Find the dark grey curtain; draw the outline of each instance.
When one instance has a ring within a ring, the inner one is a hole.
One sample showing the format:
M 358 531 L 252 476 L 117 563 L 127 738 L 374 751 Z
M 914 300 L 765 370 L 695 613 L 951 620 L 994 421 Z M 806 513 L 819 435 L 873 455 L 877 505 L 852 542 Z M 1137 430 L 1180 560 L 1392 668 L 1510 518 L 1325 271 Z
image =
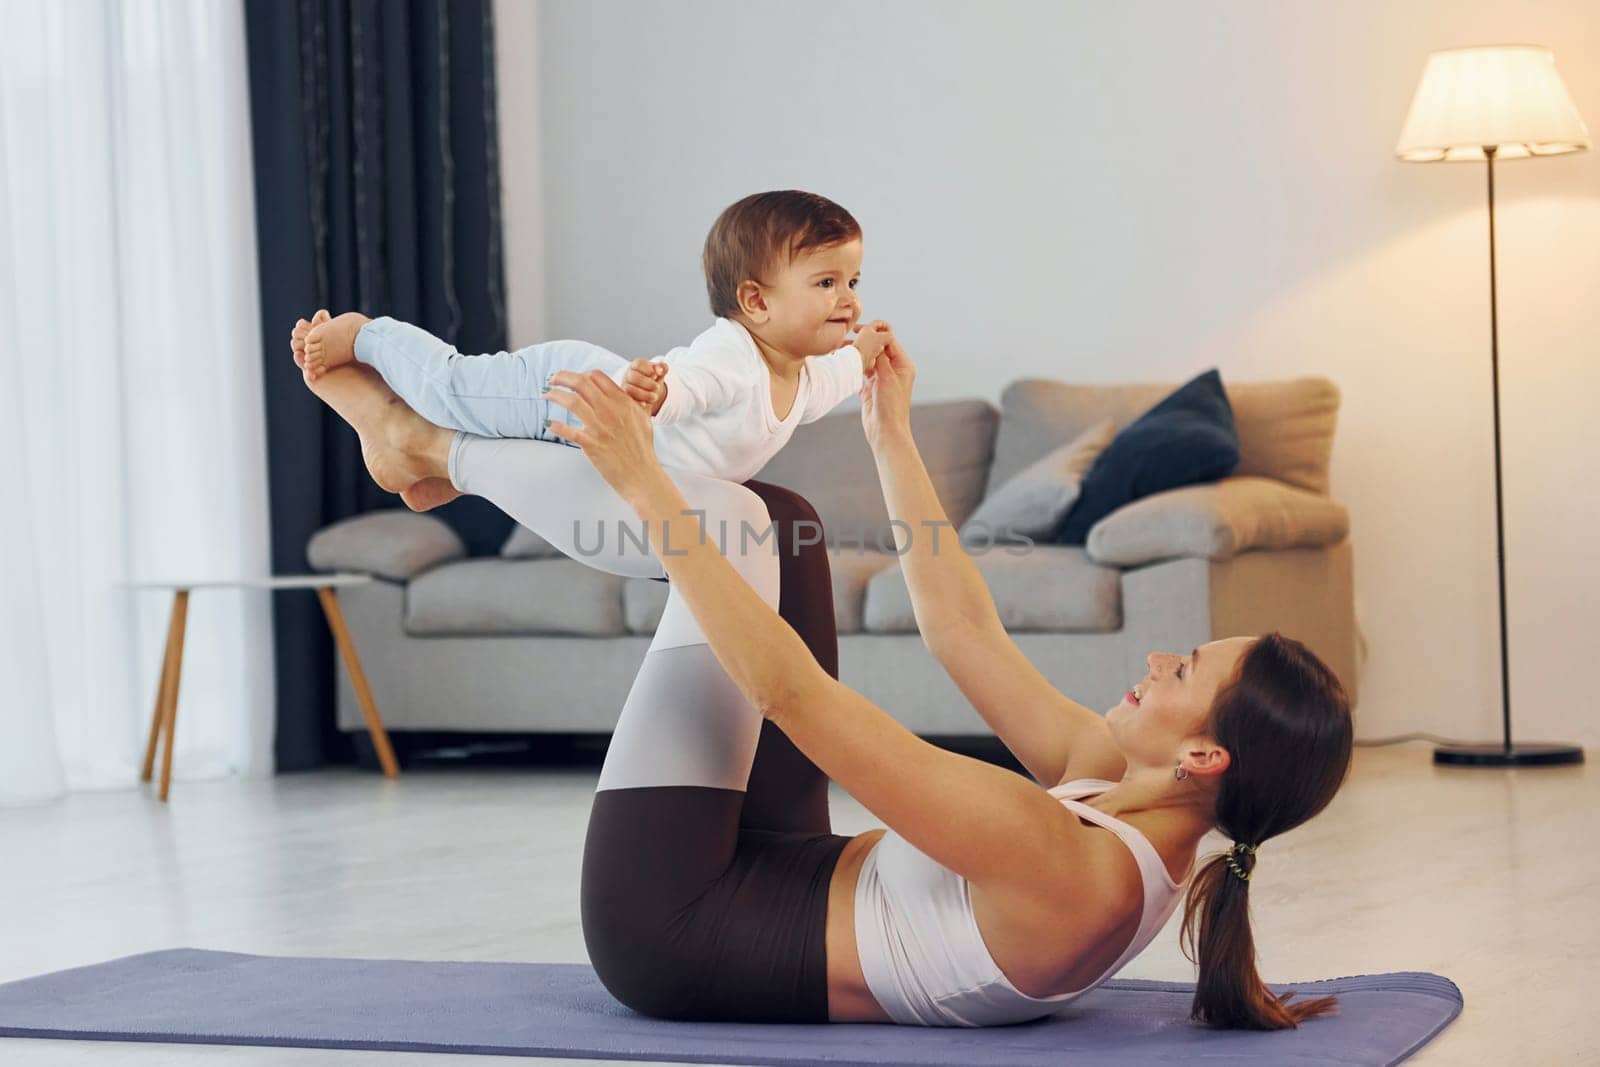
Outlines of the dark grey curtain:
M 305 390 L 287 347 L 292 323 L 321 306 L 413 321 L 469 352 L 496 351 L 505 345 L 491 5 L 487 0 L 245 0 L 257 209 L 273 566 L 278 573 L 303 572 L 307 539 L 321 526 L 365 511 L 402 505 L 369 481 L 353 430 Z M 280 772 L 350 759 L 350 746 L 334 728 L 335 654 L 315 596 L 285 592 L 274 599 L 278 704 L 275 753 Z M 437 511 L 478 554 L 496 550 L 512 521 L 477 498 L 463 498 Z

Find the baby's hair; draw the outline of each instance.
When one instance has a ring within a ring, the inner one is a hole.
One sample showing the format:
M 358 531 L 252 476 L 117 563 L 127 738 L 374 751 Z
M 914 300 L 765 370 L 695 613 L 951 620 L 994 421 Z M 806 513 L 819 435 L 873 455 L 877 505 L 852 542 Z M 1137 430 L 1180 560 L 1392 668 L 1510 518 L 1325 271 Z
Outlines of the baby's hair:
M 860 226 L 845 208 L 819 195 L 793 189 L 752 194 L 727 207 L 713 224 L 704 245 L 703 264 L 711 310 L 718 317 L 731 317 L 739 311 L 737 288 L 746 280 L 760 281 L 777 261 L 791 261 L 803 252 L 835 245 L 861 236 Z

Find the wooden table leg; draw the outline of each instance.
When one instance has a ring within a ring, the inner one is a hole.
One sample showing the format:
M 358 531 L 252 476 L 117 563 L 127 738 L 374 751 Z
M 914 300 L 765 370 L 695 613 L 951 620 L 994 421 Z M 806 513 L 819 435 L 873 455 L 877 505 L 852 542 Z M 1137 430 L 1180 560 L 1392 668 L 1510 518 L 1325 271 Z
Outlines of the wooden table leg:
M 176 593 L 170 615 L 167 637 L 146 750 L 141 773 L 141 781 L 148 782 L 152 780 L 155 756 L 165 720 L 165 710 L 172 671 L 172 665 L 177 645 L 177 634 L 179 602 Z
M 319 587 L 318 593 L 325 615 L 349 674 L 364 716 L 369 733 L 385 775 L 392 779 L 398 777 L 399 771 L 386 730 L 381 720 L 353 642 L 348 631 L 333 587 Z
M 187 613 L 190 590 L 180 588 L 175 595 L 172 628 L 169 634 L 169 644 L 171 648 L 171 675 L 168 681 L 167 690 L 168 695 L 163 715 L 165 739 L 159 793 L 159 800 L 166 801 L 168 797 L 175 740 L 175 727 Z

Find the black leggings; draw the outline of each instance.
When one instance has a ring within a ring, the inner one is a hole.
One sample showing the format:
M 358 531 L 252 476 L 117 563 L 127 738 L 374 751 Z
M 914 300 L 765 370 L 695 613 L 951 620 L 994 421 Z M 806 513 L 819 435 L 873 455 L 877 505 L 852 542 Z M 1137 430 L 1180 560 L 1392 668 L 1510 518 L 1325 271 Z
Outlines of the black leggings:
M 582 861 L 581 922 L 590 959 L 604 985 L 624 1005 L 654 1017 L 688 1020 L 822 1022 L 827 1020 L 825 925 L 831 876 L 848 838 L 830 833 L 827 778 L 771 722 L 763 722 L 746 792 L 688 785 L 609 789 L 596 793 Z M 838 652 L 828 558 L 816 512 L 801 496 L 785 489 L 753 481 L 744 484 L 765 502 L 776 531 L 780 568 L 779 614 L 798 632 L 822 668 L 837 679 Z

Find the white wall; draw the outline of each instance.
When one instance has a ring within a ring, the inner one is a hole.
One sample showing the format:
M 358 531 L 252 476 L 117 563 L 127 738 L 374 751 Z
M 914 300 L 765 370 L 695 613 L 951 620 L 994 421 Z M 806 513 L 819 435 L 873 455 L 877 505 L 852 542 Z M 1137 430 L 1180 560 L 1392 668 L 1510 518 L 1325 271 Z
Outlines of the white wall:
M 539 338 L 545 334 L 546 316 L 544 261 L 544 212 L 540 114 L 536 102 L 540 98 L 538 53 L 540 5 L 532 0 L 491 0 L 495 31 L 496 94 L 500 132 L 499 159 L 502 187 L 503 261 L 506 281 L 508 333 L 514 338 Z
M 1482 741 L 1500 737 L 1485 195 L 1483 165 L 1401 165 L 1391 151 L 1428 50 L 1505 41 L 1547 43 L 1591 128 L 1600 124 L 1600 6 L 1589 2 L 1281 2 L 696 4 L 543 0 L 523 60 L 538 67 L 537 92 L 500 101 L 506 138 L 538 138 L 542 186 L 508 173 L 507 201 L 542 199 L 542 238 L 508 209 L 510 246 L 543 240 L 543 274 L 511 278 L 511 299 L 552 336 L 584 336 L 630 355 L 650 355 L 687 340 L 709 320 L 697 258 L 707 226 L 728 201 L 766 187 L 812 188 L 846 204 L 866 229 L 866 311 L 893 322 L 919 366 L 919 398 L 997 397 L 1005 382 L 1026 374 L 1087 381 L 1180 380 L 1214 364 L 1228 381 L 1324 373 L 1344 389 L 1332 488 L 1352 510 L 1360 618 L 1371 643 L 1357 728 L 1363 738 L 1419 728 Z M 1600 571 L 1590 548 L 1600 527 L 1600 354 L 1600 157 L 1593 153 L 1501 165 L 1498 186 L 1502 391 L 1516 736 L 1600 743 L 1600 706 L 1591 697 Z

